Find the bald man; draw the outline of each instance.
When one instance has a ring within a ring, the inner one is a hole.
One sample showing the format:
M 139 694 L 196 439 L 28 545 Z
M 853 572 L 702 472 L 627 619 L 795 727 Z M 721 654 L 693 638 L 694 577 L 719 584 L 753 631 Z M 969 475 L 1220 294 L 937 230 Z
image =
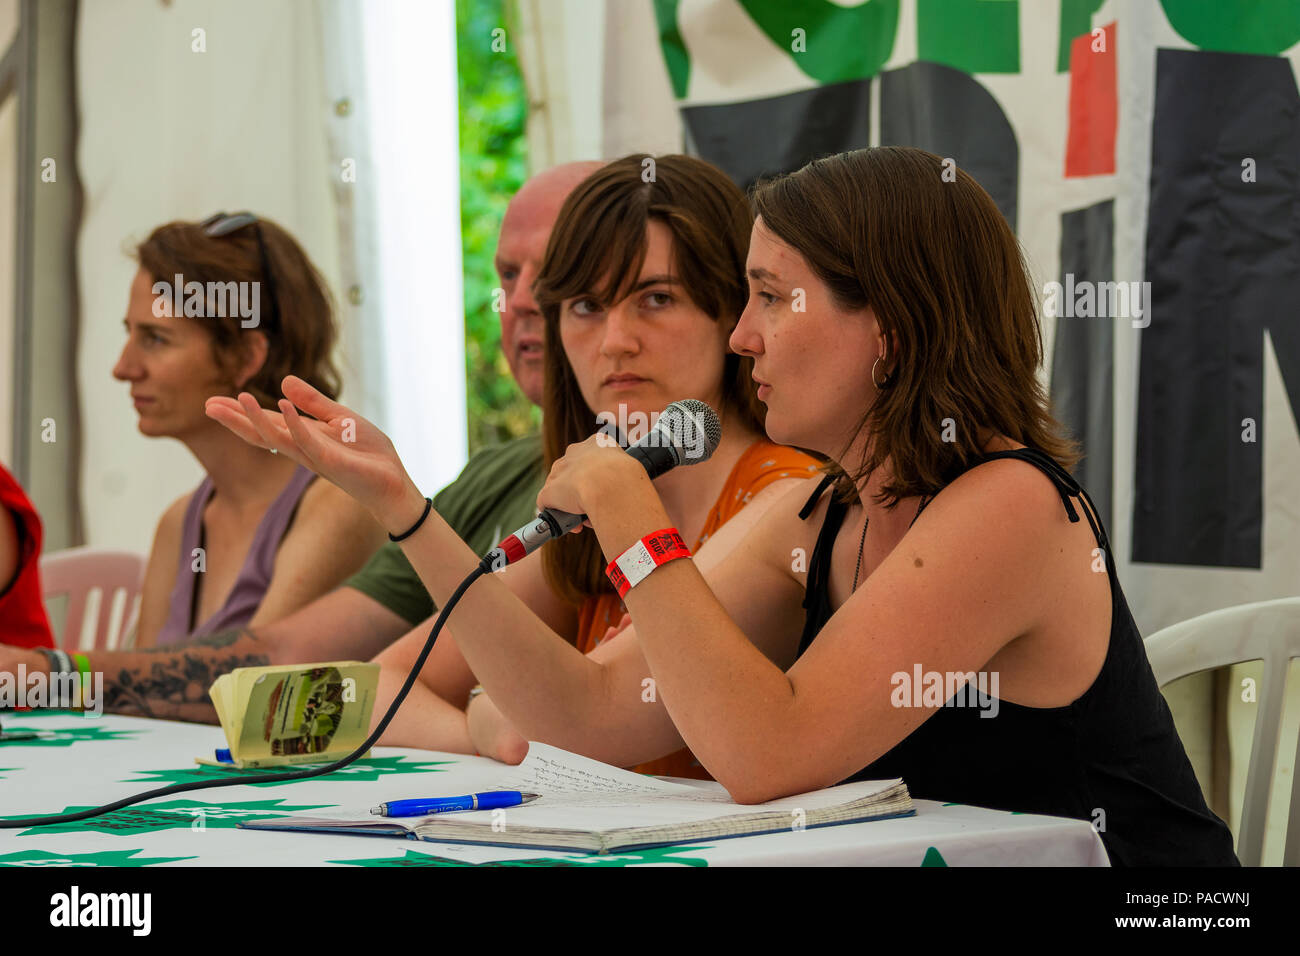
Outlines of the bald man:
M 228 630 L 186 643 L 148 650 L 89 653 L 90 670 L 104 673 L 103 709 L 109 712 L 215 723 L 217 719 L 207 691 L 217 677 L 238 667 L 349 659 L 368 660 L 436 610 L 424 587 L 397 544 L 385 544 L 356 576 L 334 591 L 271 625 Z M 563 164 L 533 176 L 512 198 L 502 222 L 494 264 L 505 296 L 505 309 L 501 314 L 501 342 L 509 368 L 525 397 L 540 406 L 543 386 L 543 320 L 531 290 L 561 205 L 570 192 L 601 164 L 590 162 Z M 438 512 L 476 553 L 485 553 L 506 534 L 536 516 L 536 498 L 544 479 L 540 435 L 530 435 L 475 454 L 455 481 L 433 498 Z M 48 669 L 45 655 L 0 645 L 0 671 L 15 671 L 21 661 L 29 671 Z
M 501 316 L 501 343 L 509 368 L 524 395 L 535 405 L 542 405 L 544 320 L 530 290 L 539 270 L 553 225 L 564 200 L 575 186 L 601 165 L 593 162 L 567 164 L 542 172 L 525 183 L 506 208 L 494 262 L 507 305 Z M 533 434 L 475 454 L 455 482 L 436 495 L 433 506 L 478 555 L 492 549 L 505 535 L 536 517 L 536 498 L 544 478 L 540 435 Z M 319 601 L 323 622 L 341 611 L 363 614 L 362 626 L 383 627 L 383 640 L 374 653 L 437 611 L 424 587 L 397 543 L 386 543 L 357 575 L 344 583 L 343 596 L 325 604 L 333 595 Z M 295 656 L 291 661 L 336 659 L 311 646 L 314 657 Z M 348 627 L 346 632 L 358 635 L 348 646 L 360 646 L 361 629 Z M 349 589 L 372 599 L 365 604 L 346 593 Z M 286 625 L 303 617 L 309 607 L 284 620 Z

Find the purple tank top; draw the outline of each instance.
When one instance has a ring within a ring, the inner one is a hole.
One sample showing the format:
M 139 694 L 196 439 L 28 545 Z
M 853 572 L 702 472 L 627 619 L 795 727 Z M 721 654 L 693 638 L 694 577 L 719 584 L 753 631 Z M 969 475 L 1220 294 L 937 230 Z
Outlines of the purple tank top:
M 245 625 L 256 612 L 270 584 L 275 556 L 306 488 L 316 476 L 308 469 L 298 466 L 286 486 L 265 512 L 238 575 L 223 605 L 200 625 L 194 622 L 196 575 L 193 550 L 202 546 L 202 512 L 213 492 L 210 476 L 206 477 L 191 497 L 184 518 L 177 572 L 167 619 L 156 639 L 156 646 L 176 644 L 190 637 L 203 637 L 220 630 Z

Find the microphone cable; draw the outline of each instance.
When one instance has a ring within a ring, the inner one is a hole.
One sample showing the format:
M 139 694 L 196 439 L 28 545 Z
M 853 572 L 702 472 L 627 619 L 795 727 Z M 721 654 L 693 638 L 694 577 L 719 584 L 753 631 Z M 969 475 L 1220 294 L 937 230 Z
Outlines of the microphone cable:
M 412 687 L 429 654 L 446 619 L 470 585 L 480 577 L 492 571 L 490 552 L 460 584 L 441 610 L 426 642 L 399 692 L 383 718 L 363 744 L 350 754 L 332 763 L 314 769 L 268 774 L 244 774 L 203 781 L 177 784 L 155 789 L 82 811 L 55 815 L 7 819 L 0 819 L 0 829 L 46 826 L 81 821 L 159 797 L 185 792 L 228 786 L 293 781 L 330 774 L 351 764 L 372 747 L 385 730 Z
M 158 797 L 205 789 L 255 783 L 287 782 L 330 774 L 351 764 L 372 747 L 386 729 L 415 682 L 446 619 L 469 586 L 481 576 L 500 569 L 580 523 L 586 516 L 547 511 L 498 545 L 480 560 L 476 568 L 461 582 L 439 614 L 421 652 L 388 711 L 369 737 L 351 754 L 316 769 L 252 775 L 245 774 L 167 786 L 82 811 L 53 815 L 0 820 L 0 829 L 46 826 L 85 820 Z M 678 465 L 698 463 L 711 457 L 721 439 L 721 426 L 715 411 L 705 403 L 691 398 L 672 402 L 661 415 L 652 431 L 626 450 L 643 465 L 652 478 Z M 680 451 L 688 436 L 699 449 L 692 454 Z M 666 435 L 666 445 L 661 445 L 658 435 Z

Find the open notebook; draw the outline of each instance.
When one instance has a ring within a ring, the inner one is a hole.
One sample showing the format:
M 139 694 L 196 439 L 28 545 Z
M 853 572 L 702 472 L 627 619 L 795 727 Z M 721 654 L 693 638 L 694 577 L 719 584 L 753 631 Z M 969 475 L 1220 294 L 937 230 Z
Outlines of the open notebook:
M 530 742 L 528 757 L 517 767 L 504 766 L 474 786 L 476 790 L 518 790 L 541 794 L 540 799 L 506 810 L 445 813 L 426 817 L 384 818 L 369 815 L 368 808 L 239 823 L 240 828 L 401 837 L 427 841 L 544 848 L 601 853 L 913 815 L 912 801 L 902 779 L 852 783 L 755 805 L 736 805 L 720 785 L 696 786 L 671 782 L 613 767 L 537 742 Z M 428 797 L 460 795 L 449 792 L 421 794 Z

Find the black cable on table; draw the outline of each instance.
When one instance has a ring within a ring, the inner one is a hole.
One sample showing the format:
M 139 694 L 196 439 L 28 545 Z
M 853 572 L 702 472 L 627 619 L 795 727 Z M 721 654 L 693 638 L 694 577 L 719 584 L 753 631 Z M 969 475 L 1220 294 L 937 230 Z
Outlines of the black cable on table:
M 291 781 L 326 775 L 346 767 L 371 748 L 384 732 L 412 687 L 429 654 L 446 619 L 469 586 L 479 577 L 493 570 L 485 557 L 457 588 L 441 610 L 426 642 L 402 687 L 383 718 L 364 743 L 350 754 L 332 763 L 319 768 L 264 775 L 239 775 L 203 781 L 170 785 L 82 811 L 57 815 L 0 820 L 0 829 L 9 829 L 44 826 L 81 821 L 155 798 L 183 792 L 229 786 Z

